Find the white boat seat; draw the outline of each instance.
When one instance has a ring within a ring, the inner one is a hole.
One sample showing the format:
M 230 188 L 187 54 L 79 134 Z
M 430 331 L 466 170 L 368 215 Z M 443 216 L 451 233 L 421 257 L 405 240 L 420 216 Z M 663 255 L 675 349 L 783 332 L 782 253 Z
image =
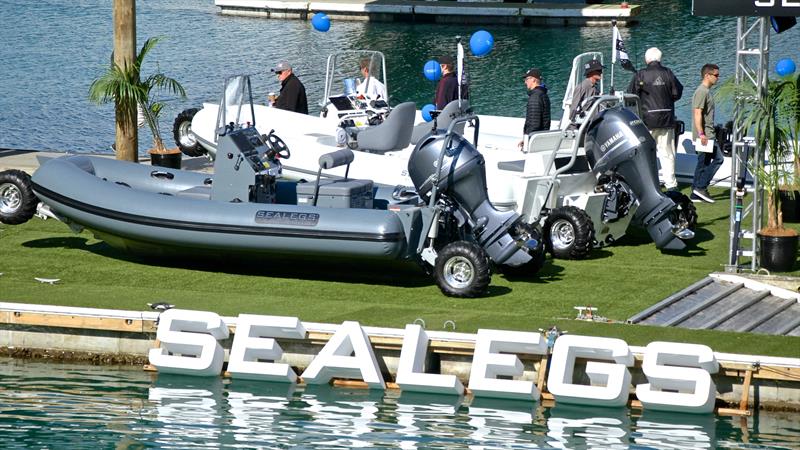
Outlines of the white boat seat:
M 401 150 L 410 144 L 414 123 L 414 118 L 416 110 L 416 105 L 412 102 L 405 102 L 392 109 L 382 124 L 362 129 L 356 136 L 357 148 L 364 151 L 382 154 L 391 151 Z
M 176 196 L 185 197 L 203 200 L 210 200 L 212 190 L 211 186 L 196 186 L 191 188 L 180 191 L 176 193 Z
M 498 162 L 498 169 L 507 171 L 523 173 L 525 165 L 525 160 L 517 160 L 515 161 L 504 161 Z
M 447 104 L 443 109 L 437 118 L 437 129 L 446 131 L 455 118 L 463 114 L 469 107 L 469 103 L 466 99 L 461 101 L 461 109 L 459 109 L 459 103 L 457 99 Z M 433 124 L 429 122 L 426 122 L 415 125 L 412 133 L 411 144 L 415 145 L 423 138 L 432 131 Z M 454 131 L 459 135 L 463 135 L 466 122 L 462 122 L 455 127 Z

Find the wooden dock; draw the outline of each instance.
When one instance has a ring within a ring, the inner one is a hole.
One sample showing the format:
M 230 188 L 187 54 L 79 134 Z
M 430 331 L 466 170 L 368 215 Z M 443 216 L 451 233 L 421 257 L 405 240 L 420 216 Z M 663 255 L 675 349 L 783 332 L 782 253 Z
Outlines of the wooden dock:
M 0 355 L 19 357 L 69 358 L 76 354 L 88 355 L 96 363 L 146 360 L 149 349 L 159 346 L 156 334 L 159 313 L 154 311 L 127 311 L 0 302 Z M 721 369 L 713 377 L 718 387 L 717 400 L 732 406 L 717 408 L 716 413 L 724 415 L 750 415 L 753 408 L 770 408 L 797 411 L 800 407 L 800 359 L 751 355 L 716 353 Z M 465 383 L 469 380 L 471 358 L 475 347 L 476 334 L 429 330 L 431 357 L 438 361 L 440 373 L 454 375 Z M 284 353 L 280 361 L 302 371 L 336 331 L 338 325 L 304 322 L 308 335 L 303 339 L 278 339 Z M 386 372 L 385 379 L 393 380 L 402 344 L 404 330 L 377 327 L 363 327 Z M 526 369 L 522 378 L 536 382 L 546 406 L 551 406 L 553 398 L 548 392 L 542 367 L 547 365 L 549 355 L 518 355 Z M 636 363 L 631 369 L 635 384 L 645 382 L 641 369 L 644 348 L 631 346 Z M 230 333 L 235 335 L 237 318 L 225 317 Z M 637 400 L 631 399 L 628 404 L 633 408 L 642 408 Z M 348 386 L 364 386 L 363 382 L 345 381 Z M 233 339 L 227 339 L 222 344 L 228 352 Z
M 220 14 L 272 18 L 309 20 L 316 12 L 323 12 L 335 20 L 362 20 L 367 21 L 466 24 L 499 24 L 529 26 L 566 26 L 571 25 L 586 26 L 608 26 L 612 20 L 617 20 L 620 26 L 635 24 L 641 9 L 640 5 L 617 4 L 549 3 L 507 3 L 491 1 L 462 1 L 376 0 L 333 0 L 315 1 L 293 0 L 215 0 L 215 5 L 220 8 Z

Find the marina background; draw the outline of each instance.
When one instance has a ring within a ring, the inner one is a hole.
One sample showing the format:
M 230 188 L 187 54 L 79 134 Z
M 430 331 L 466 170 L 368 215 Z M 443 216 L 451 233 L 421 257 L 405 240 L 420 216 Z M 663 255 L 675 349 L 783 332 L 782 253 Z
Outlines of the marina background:
M 523 117 L 526 98 L 521 76 L 530 66 L 541 68 L 550 91 L 554 117 L 560 117 L 560 106 L 573 57 L 584 51 L 603 51 L 608 66 L 611 46 L 611 27 L 533 27 L 386 23 L 334 20 L 329 33 L 316 32 L 308 21 L 221 16 L 211 0 L 151 0 L 137 3 L 137 38 L 140 47 L 147 37 L 165 36 L 144 66 L 160 70 L 182 82 L 188 92 L 187 100 L 171 99 L 162 117 L 164 137 L 171 144 L 172 120 L 184 108 L 201 106 L 204 101 L 218 102 L 226 75 L 252 73 L 257 101 L 265 101 L 267 92 L 279 90 L 279 83 L 267 70 L 282 59 L 291 62 L 307 88 L 311 111 L 316 114 L 323 89 L 326 56 L 337 49 L 373 49 L 386 53 L 391 103 L 412 100 L 420 107 L 432 101 L 435 85 L 421 75 L 426 60 L 445 54 L 455 55 L 455 36 L 467 37 L 482 27 L 495 35 L 495 48 L 486 58 L 467 57 L 472 103 L 478 113 Z M 112 2 L 100 0 L 46 0 L 42 1 L 8 0 L 0 3 L 4 25 L 0 30 L 0 62 L 0 148 L 110 153 L 114 136 L 113 105 L 95 106 L 87 100 L 88 85 L 103 71 L 112 50 Z M 663 50 L 665 66 L 672 68 L 685 87 L 684 97 L 678 104 L 678 117 L 688 123 L 690 97 L 699 80 L 699 68 L 708 61 L 719 64 L 724 78 L 734 74 L 736 19 L 692 17 L 690 0 L 643 0 L 639 25 L 620 29 L 635 66 L 642 67 L 644 51 L 654 45 Z M 797 58 L 800 45 L 800 26 L 779 35 L 773 34 L 770 57 L 772 67 L 781 57 Z M 614 88 L 626 88 L 631 74 L 616 67 Z M 147 130 L 140 129 L 140 154 L 152 146 Z M 605 83 L 608 90 L 611 79 L 607 68 Z M 718 122 L 726 118 L 723 110 Z

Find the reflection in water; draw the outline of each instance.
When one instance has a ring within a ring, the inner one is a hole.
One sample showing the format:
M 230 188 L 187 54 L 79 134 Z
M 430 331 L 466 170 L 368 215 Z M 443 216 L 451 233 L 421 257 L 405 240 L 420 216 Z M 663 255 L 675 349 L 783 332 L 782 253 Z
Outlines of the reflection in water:
M 716 418 L 712 415 L 698 414 L 688 414 L 645 411 L 637 421 L 633 435 L 633 441 L 637 444 L 659 448 L 690 449 L 703 449 L 714 448 L 715 438 L 714 434 Z
M 336 388 L 321 386 L 295 388 L 288 384 L 162 375 L 155 378 L 137 368 L 96 367 L 66 364 L 50 364 L 5 359 L 0 361 L 0 434 L 3 438 L 3 448 L 21 449 L 34 448 L 113 448 L 262 447 L 342 448 L 365 447 L 419 449 L 458 448 L 675 448 L 800 448 L 800 420 L 795 413 L 760 413 L 749 419 L 699 415 L 641 412 L 607 408 L 584 408 L 562 405 L 547 410 L 534 403 L 525 402 Z
M 548 444 L 554 448 L 570 448 L 576 446 L 581 448 L 600 449 L 613 449 L 628 448 L 629 439 L 628 434 L 631 427 L 628 410 L 619 408 L 607 408 L 585 407 L 573 405 L 559 405 L 549 410 L 549 417 L 547 421 L 547 428 Z

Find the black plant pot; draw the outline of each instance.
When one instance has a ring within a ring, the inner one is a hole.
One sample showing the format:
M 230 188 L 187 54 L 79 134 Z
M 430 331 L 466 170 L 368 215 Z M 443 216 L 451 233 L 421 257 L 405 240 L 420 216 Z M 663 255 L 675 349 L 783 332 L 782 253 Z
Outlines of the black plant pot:
M 179 150 L 175 152 L 163 153 L 150 153 L 151 161 L 151 165 L 175 169 L 181 169 L 182 154 Z
M 788 272 L 792 270 L 795 265 L 798 247 L 798 236 L 769 236 L 758 233 L 760 266 L 770 271 L 781 272 Z
M 795 191 L 792 193 L 788 191 L 779 191 L 781 204 L 781 209 L 784 222 L 788 222 L 795 223 L 800 222 L 800 191 Z

